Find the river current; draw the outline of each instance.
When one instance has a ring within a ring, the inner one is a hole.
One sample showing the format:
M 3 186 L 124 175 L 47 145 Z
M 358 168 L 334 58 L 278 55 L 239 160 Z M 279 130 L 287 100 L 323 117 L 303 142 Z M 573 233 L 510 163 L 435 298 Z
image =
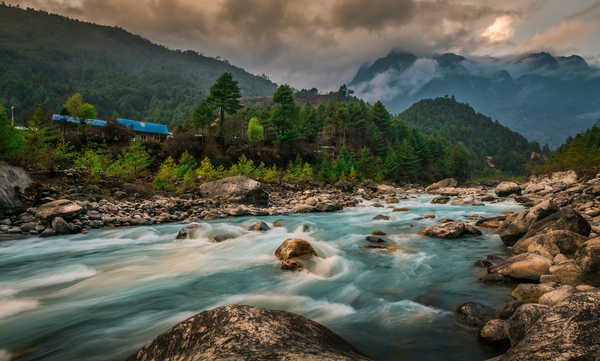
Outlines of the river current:
M 488 286 L 478 280 L 479 270 L 472 264 L 488 254 L 506 254 L 499 237 L 485 230 L 483 236 L 452 240 L 433 239 L 416 235 L 419 231 L 443 218 L 462 219 L 469 215 L 493 216 L 521 208 L 512 201 L 476 207 L 430 204 L 430 195 L 420 195 L 391 206 L 408 208 L 409 212 L 392 212 L 392 208 L 375 208 L 368 202 L 334 213 L 224 219 L 204 223 L 199 239 L 175 240 L 180 224 L 97 230 L 81 235 L 0 242 L 0 361 L 17 356 L 22 360 L 123 360 L 144 344 L 182 320 L 209 308 L 230 303 L 246 304 L 294 312 L 324 324 L 366 354 L 378 360 L 481 360 L 495 355 L 478 342 L 475 332 L 454 322 L 453 310 L 462 303 L 473 300 L 498 308 L 510 298 L 510 291 L 500 286 Z M 298 273 L 281 271 L 274 252 L 286 238 L 301 238 L 310 241 L 320 257 Z M 367 235 L 377 229 L 386 232 L 390 242 L 400 250 L 391 254 L 362 248 Z M 247 226 L 259 220 L 271 223 L 280 219 L 284 225 L 265 232 L 246 231 Z M 210 237 L 225 233 L 237 236 L 220 243 L 209 242 Z M 389 221 L 372 220 L 379 213 L 391 216 Z M 433 213 L 437 219 L 418 219 L 427 213 Z

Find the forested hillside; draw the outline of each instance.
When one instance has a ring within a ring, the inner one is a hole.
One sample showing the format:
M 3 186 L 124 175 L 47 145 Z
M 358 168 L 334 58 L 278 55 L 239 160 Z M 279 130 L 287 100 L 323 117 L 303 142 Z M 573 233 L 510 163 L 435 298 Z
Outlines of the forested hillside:
M 573 138 L 569 138 L 566 143 L 559 147 L 546 162 L 543 167 L 537 169 L 542 172 L 548 172 L 575 169 L 575 170 L 582 169 L 595 168 L 600 166 L 600 127 L 596 126 L 585 132 L 579 134 Z
M 542 151 L 537 143 L 530 142 L 518 133 L 511 130 L 488 117 L 477 112 L 470 105 L 458 102 L 452 97 L 421 100 L 399 115 L 400 119 L 419 130 L 431 135 L 437 134 L 453 142 L 463 145 L 473 162 L 473 168 L 480 171 L 491 170 L 490 165 L 507 173 L 518 174 L 524 174 L 527 161 L 538 159 Z
M 230 72 L 238 82 L 244 97 L 269 96 L 275 91 L 276 85 L 267 79 L 253 75 L 224 61 L 204 56 L 191 51 L 173 51 L 119 28 L 95 25 L 31 9 L 27 10 L 0 4 L 0 100 L 6 107 L 15 106 L 18 119 L 28 115 L 36 104 L 53 111 L 60 111 L 60 107 L 71 94 L 78 92 L 97 107 L 99 118 L 106 118 L 118 116 L 174 125 L 187 118 L 198 100 L 206 96 L 211 85 L 223 72 Z

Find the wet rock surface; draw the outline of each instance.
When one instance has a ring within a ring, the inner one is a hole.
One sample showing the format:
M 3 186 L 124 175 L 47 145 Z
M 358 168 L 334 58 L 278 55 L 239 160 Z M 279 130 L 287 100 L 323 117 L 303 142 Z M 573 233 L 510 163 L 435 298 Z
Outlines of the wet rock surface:
M 367 360 L 369 359 L 340 337 L 322 325 L 296 314 L 243 305 L 228 305 L 200 313 L 182 322 L 156 338 L 130 357 L 127 361 L 174 360 L 305 360 Z

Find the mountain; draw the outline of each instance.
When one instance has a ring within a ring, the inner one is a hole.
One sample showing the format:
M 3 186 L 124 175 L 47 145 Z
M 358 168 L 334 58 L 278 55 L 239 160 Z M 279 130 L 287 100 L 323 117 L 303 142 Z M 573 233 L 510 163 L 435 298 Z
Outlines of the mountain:
M 579 170 L 598 168 L 600 164 L 600 127 L 595 126 L 590 129 L 577 135 L 573 138 L 569 137 L 565 143 L 559 147 L 545 163 L 543 166 L 536 169 L 541 172 L 552 172 L 572 169 Z
M 97 106 L 99 118 L 118 116 L 174 125 L 187 117 L 200 98 L 206 96 L 209 88 L 219 75 L 225 72 L 231 72 L 241 88 L 243 97 L 269 96 L 274 93 L 277 85 L 265 78 L 253 75 L 240 68 L 233 66 L 226 61 L 204 56 L 192 51 L 175 51 L 153 43 L 143 38 L 116 27 L 101 26 L 39 11 L 8 6 L 0 3 L 0 14 L 0 100 L 8 107 L 14 105 L 20 115 L 38 103 L 49 110 L 58 111 L 69 96 L 76 92 L 81 92 L 86 101 Z
M 531 142 L 518 133 L 511 130 L 488 117 L 475 111 L 471 106 L 457 101 L 451 97 L 441 97 L 441 98 L 421 100 L 398 115 L 399 119 L 418 130 L 430 135 L 439 135 L 449 140 L 453 143 L 462 145 L 468 152 L 474 164 L 474 169 L 482 171 L 491 167 L 508 173 L 524 174 L 526 165 L 528 161 L 539 157 L 541 150 L 537 143 Z
M 597 121 L 600 110 L 600 69 L 590 66 L 581 56 L 556 57 L 546 52 L 499 58 L 487 57 L 467 57 L 449 53 L 423 57 L 400 51 L 393 51 L 385 56 L 361 67 L 349 85 L 358 96 L 369 101 L 381 100 L 394 112 L 400 112 L 421 99 L 453 95 L 460 101 L 467 102 L 483 113 L 488 114 L 510 128 L 541 144 L 548 144 L 554 147 L 560 145 L 565 139 L 591 127 Z

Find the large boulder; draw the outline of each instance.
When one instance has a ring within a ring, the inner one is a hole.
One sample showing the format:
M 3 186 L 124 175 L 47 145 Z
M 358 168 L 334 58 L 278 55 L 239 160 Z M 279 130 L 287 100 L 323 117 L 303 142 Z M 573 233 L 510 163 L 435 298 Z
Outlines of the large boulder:
M 435 238 L 452 239 L 456 239 L 465 236 L 475 236 L 483 234 L 478 229 L 470 225 L 463 222 L 448 222 L 450 223 L 445 223 L 439 226 L 434 226 L 436 225 L 426 227 L 420 234 L 426 236 Z
M 26 209 L 20 197 L 24 190 L 30 186 L 32 182 L 28 174 L 21 168 L 0 164 L 0 217 L 15 213 L 18 213 Z
M 37 209 L 36 216 L 45 220 L 50 221 L 56 217 L 61 217 L 65 219 L 70 219 L 79 214 L 83 209 L 80 205 L 72 201 L 66 199 L 62 199 L 43 204 Z
M 595 286 L 600 286 L 600 238 L 595 238 L 586 242 L 582 248 L 577 252 L 576 261 L 577 265 L 581 268 L 583 281 Z
M 539 250 L 543 250 L 554 256 L 560 253 L 567 255 L 573 255 L 587 241 L 587 237 L 581 235 L 567 230 L 554 230 L 549 232 L 545 232 L 528 238 L 521 239 L 515 243 L 512 249 L 513 254 L 517 254 Z
M 512 348 L 505 354 L 496 359 L 500 361 L 543 361 L 600 360 L 600 290 L 592 290 L 584 292 L 577 292 L 552 307 L 539 310 L 534 322 L 528 322 L 529 326 L 515 338 L 511 337 Z
M 507 340 L 506 328 L 507 322 L 501 319 L 492 319 L 484 324 L 484 326 L 480 329 L 479 334 L 480 339 L 487 343 L 494 344 L 504 344 Z
M 515 194 L 520 196 L 521 192 L 521 188 L 517 183 L 513 182 L 503 182 L 496 186 L 495 190 L 496 194 L 500 197 L 504 197 Z
M 147 361 L 172 360 L 185 361 L 210 360 L 368 360 L 368 358 L 343 339 L 322 325 L 296 314 L 244 305 L 228 305 L 202 312 L 180 323 L 147 344 L 128 359 L 128 361 Z
M 511 295 L 518 301 L 526 303 L 537 303 L 541 296 L 545 294 L 554 290 L 556 284 L 552 282 L 547 283 L 543 283 L 539 284 L 531 283 L 524 283 L 520 284 L 512 291 Z
M 517 308 L 509 319 L 507 320 L 506 329 L 508 337 L 512 346 L 516 345 L 522 340 L 533 325 L 543 314 L 549 310 L 549 306 L 533 303 L 526 303 Z
M 505 221 L 498 230 L 500 236 L 505 245 L 510 246 L 514 245 L 516 241 L 525 235 L 529 230 L 530 225 L 558 211 L 558 207 L 550 200 L 546 200 L 527 210 L 508 216 Z
M 428 192 L 442 188 L 445 188 L 456 187 L 458 183 L 456 179 L 452 178 L 448 178 L 432 184 L 425 189 L 427 193 Z
M 536 253 L 525 253 L 508 258 L 505 262 L 495 266 L 491 266 L 487 271 L 491 274 L 496 274 L 505 277 L 509 277 L 513 279 L 519 279 L 539 281 L 541 275 L 548 273 L 549 269 L 552 264 L 551 260 Z
M 275 252 L 275 256 L 284 261 L 293 258 L 309 258 L 313 256 L 317 256 L 316 252 L 309 242 L 305 240 L 294 238 L 290 238 L 292 239 L 287 239 L 279 246 Z
M 263 188 L 262 184 L 248 177 L 242 176 L 234 176 L 211 182 L 202 184 L 199 188 L 200 193 L 203 197 L 216 199 L 231 202 L 256 205 L 257 206 L 267 206 L 269 201 L 269 196 Z
M 476 302 L 468 302 L 459 306 L 456 311 L 456 316 L 458 321 L 468 326 L 475 327 L 479 327 L 483 326 L 486 322 L 494 318 L 496 312 L 493 308 Z
M 591 231 L 591 225 L 576 211 L 570 208 L 563 208 L 558 211 L 551 214 L 531 224 L 527 232 L 524 237 L 527 238 L 543 233 L 547 233 L 556 230 L 566 230 L 588 237 Z

